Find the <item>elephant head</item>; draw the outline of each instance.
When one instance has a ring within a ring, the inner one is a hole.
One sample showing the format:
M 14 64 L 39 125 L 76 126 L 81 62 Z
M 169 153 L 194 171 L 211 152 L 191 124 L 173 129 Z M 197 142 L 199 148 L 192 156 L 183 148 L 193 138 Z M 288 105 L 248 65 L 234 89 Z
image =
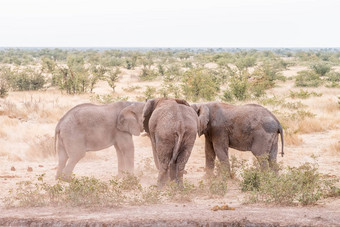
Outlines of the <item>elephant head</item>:
M 208 125 L 210 112 L 208 107 L 206 105 L 202 104 L 192 104 L 191 106 L 195 111 L 198 115 L 199 119 L 198 130 L 198 135 L 200 136 L 205 133 Z
M 149 120 L 153 112 L 158 104 L 159 103 L 164 100 L 169 100 L 166 98 L 159 98 L 155 99 L 151 99 L 147 100 L 143 110 L 143 127 L 146 132 L 149 133 Z M 170 99 L 175 101 L 179 104 L 185 105 L 190 107 L 190 105 L 186 100 L 180 99 Z
M 142 122 L 142 112 L 144 105 L 144 103 L 134 103 L 130 105 L 121 110 L 117 119 L 117 128 L 121 131 L 129 132 L 130 133 L 135 136 L 139 136 L 142 131 L 143 131 Z

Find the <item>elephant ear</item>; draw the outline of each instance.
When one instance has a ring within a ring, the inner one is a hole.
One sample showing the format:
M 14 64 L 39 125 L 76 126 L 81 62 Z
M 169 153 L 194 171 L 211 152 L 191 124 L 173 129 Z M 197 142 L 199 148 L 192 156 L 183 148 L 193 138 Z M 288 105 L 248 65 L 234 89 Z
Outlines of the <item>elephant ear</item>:
M 192 108 L 197 112 L 199 120 L 198 131 L 198 135 L 200 136 L 205 133 L 209 120 L 209 116 L 210 112 L 208 107 L 206 105 L 202 104 L 198 108 L 196 104 L 194 108 L 192 105 Z M 194 109 L 196 108 L 197 110 Z
M 175 99 L 175 100 L 178 104 L 182 104 L 190 107 L 190 105 L 186 100 L 180 99 Z
M 156 100 L 154 99 L 150 99 L 149 101 L 148 99 L 144 107 L 142 117 L 143 115 L 143 126 L 144 130 L 148 133 L 150 133 L 149 130 L 149 120 L 151 116 L 153 111 L 154 111 L 156 104 Z
M 130 105 L 121 110 L 118 116 L 117 123 L 117 128 L 121 131 L 129 132 L 131 134 L 135 136 L 139 136 L 140 134 L 140 129 L 138 121 L 138 119 L 134 110 L 135 108 L 135 104 L 131 104 L 133 105 Z

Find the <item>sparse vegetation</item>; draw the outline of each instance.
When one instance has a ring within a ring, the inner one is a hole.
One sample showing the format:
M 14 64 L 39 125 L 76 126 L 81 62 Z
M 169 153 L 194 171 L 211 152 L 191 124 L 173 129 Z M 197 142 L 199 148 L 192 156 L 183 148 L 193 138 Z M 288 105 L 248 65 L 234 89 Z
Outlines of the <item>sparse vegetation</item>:
M 320 78 L 318 74 L 317 74 L 313 71 L 300 71 L 296 77 L 296 81 L 295 82 L 296 86 L 301 87 L 317 87 L 321 85 L 323 81 Z
M 332 193 L 334 185 L 334 179 L 328 179 L 318 172 L 318 167 L 314 164 L 307 163 L 297 168 L 289 167 L 288 169 L 277 174 L 273 172 L 262 172 L 259 168 L 253 167 L 245 168 L 242 175 L 243 179 L 241 182 L 242 191 L 250 191 L 249 195 L 248 202 L 261 202 L 278 204 L 291 205 L 299 203 L 303 205 L 307 205 L 314 204 L 323 197 L 327 197 Z
M 202 100 L 209 101 L 213 100 L 219 90 L 219 84 L 216 78 L 207 71 L 201 68 L 196 68 L 198 69 L 191 69 L 185 72 L 183 79 L 182 90 L 183 88 L 183 93 L 186 98 L 186 99 L 194 101 Z
M 290 90 L 290 97 L 294 99 L 294 98 L 298 98 L 305 99 L 311 97 L 309 96 L 314 96 L 319 97 L 323 95 L 320 93 L 313 92 L 309 92 L 306 90 L 300 89 L 300 91 L 299 92 L 295 92 Z

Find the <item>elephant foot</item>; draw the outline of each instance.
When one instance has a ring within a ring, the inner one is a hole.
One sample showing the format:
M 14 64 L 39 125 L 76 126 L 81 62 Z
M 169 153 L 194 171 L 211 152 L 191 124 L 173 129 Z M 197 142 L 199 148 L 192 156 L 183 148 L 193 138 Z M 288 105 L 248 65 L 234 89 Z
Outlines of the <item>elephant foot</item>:
M 72 178 L 72 176 L 63 174 L 59 176 L 56 176 L 56 180 L 58 180 L 66 182 L 71 182 Z
M 213 178 L 211 177 L 215 177 L 214 170 L 209 168 L 210 169 L 206 168 L 205 171 L 204 179 L 208 179 L 206 180 Z

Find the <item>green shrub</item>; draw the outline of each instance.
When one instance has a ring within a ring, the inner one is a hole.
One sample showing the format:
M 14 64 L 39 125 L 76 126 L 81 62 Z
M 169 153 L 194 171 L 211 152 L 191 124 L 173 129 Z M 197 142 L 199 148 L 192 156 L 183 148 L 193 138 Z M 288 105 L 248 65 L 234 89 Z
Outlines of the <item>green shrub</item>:
M 141 89 L 141 87 L 137 85 L 135 86 L 129 86 L 125 88 L 122 89 L 126 92 L 133 92 L 137 90 Z
M 262 66 L 257 68 L 256 69 L 251 75 L 252 79 L 250 89 L 252 93 L 255 97 L 259 97 L 264 95 L 266 90 L 275 86 L 275 81 L 279 78 L 283 79 L 281 78 L 279 74 L 277 69 L 274 68 L 270 65 L 266 64 Z
M 115 91 L 116 83 L 117 83 L 119 79 L 119 75 L 121 72 L 121 71 L 118 67 L 116 68 L 114 69 L 116 70 L 107 70 L 107 75 L 105 76 L 105 80 L 107 81 L 109 85 L 113 90 L 113 92 Z
M 319 64 L 315 64 L 311 66 L 312 70 L 320 76 L 325 76 L 326 74 L 326 73 L 330 72 L 331 68 L 328 64 L 318 63 Z
M 10 79 L 11 73 L 10 68 L 5 67 L 1 67 L 3 68 L 0 68 L 0 98 L 5 98 L 8 94 L 8 93 L 10 86 Z
M 145 99 L 151 99 L 156 98 L 156 91 L 157 91 L 155 87 L 147 86 L 145 92 L 144 90 L 144 95 Z
M 317 74 L 313 71 L 300 71 L 296 77 L 295 85 L 299 87 L 317 87 L 322 84 L 322 80 L 320 78 L 318 74 Z
M 95 85 L 99 80 L 104 78 L 104 74 L 109 70 L 107 68 L 100 65 L 95 65 L 97 66 L 92 66 L 91 69 L 90 68 L 92 74 L 90 78 L 89 76 L 89 82 L 90 92 L 92 93 L 93 90 Z
M 297 102 L 290 102 L 284 103 L 281 105 L 284 109 L 285 108 L 293 110 L 298 110 L 298 109 L 306 107 L 307 106 L 300 101 Z
M 42 72 L 38 72 L 38 73 L 31 69 L 27 68 L 27 69 L 17 72 L 14 72 L 12 77 L 10 79 L 10 83 L 11 87 L 15 90 L 21 91 L 36 90 L 42 89 L 46 82 L 45 78 L 42 74 Z
M 326 87 L 331 87 L 335 88 L 336 87 L 340 87 L 340 72 L 331 72 L 326 74 L 327 76 L 327 81 L 331 83 L 326 85 L 328 86 Z
M 66 90 L 67 94 L 74 94 L 88 92 L 88 88 L 93 89 L 95 82 L 99 79 L 94 77 L 94 81 L 91 82 L 91 79 L 89 69 L 85 67 L 84 59 L 78 55 L 69 55 L 66 62 L 67 66 L 61 65 L 57 65 L 58 70 L 55 70 L 52 76 L 52 85 L 57 86 L 62 90 Z
M 229 91 L 233 96 L 236 99 L 241 101 L 247 99 L 249 96 L 248 87 L 249 89 L 249 83 L 246 77 L 242 76 L 235 76 L 231 78 L 229 84 Z
M 306 90 L 300 89 L 300 91 L 299 92 L 295 92 L 290 90 L 290 98 L 296 99 L 294 98 L 306 99 L 310 97 L 312 94 L 312 96 L 316 96 L 319 97 L 323 95 L 320 93 L 313 92 L 309 92 Z
M 217 78 L 212 75 L 206 70 L 202 68 L 197 68 L 195 69 L 191 69 L 185 72 L 182 82 L 182 88 L 184 96 L 188 99 L 193 101 L 197 101 L 201 99 L 204 100 L 210 101 L 214 99 L 217 94 L 219 90 L 219 83 L 217 82 Z
M 143 70 L 142 71 L 139 77 L 141 81 L 147 81 L 154 80 L 158 75 L 155 71 L 149 68 L 145 67 L 141 69 Z
M 128 99 L 128 97 L 126 96 L 115 96 L 111 94 L 107 94 L 101 95 L 97 94 L 99 95 L 91 95 L 90 98 L 92 102 L 94 102 L 104 104 L 108 104 L 119 101 L 127 101 Z
M 161 89 L 158 91 L 161 97 L 166 97 L 179 98 L 181 97 L 180 90 L 180 86 L 170 82 L 164 82 L 162 85 Z
M 245 168 L 242 175 L 241 187 L 242 191 L 249 191 L 250 193 L 248 199 L 249 202 L 260 202 L 290 205 L 297 203 L 301 203 L 303 205 L 315 204 L 320 199 L 324 197 L 328 197 L 331 193 L 334 182 L 324 178 L 324 176 L 318 173 L 316 165 L 308 163 L 296 168 L 290 168 L 277 174 L 271 171 L 262 171 L 255 167 Z
M 183 185 L 181 186 L 174 182 L 171 182 L 166 186 L 164 194 L 170 201 L 181 202 L 190 202 L 194 196 L 196 191 L 196 189 L 195 185 L 189 183 L 188 181 L 184 180 Z
M 239 70 L 241 70 L 254 66 L 256 63 L 256 58 L 252 56 L 245 56 L 240 58 L 236 61 L 235 65 L 238 67 Z
M 223 101 L 228 103 L 229 102 L 233 102 L 234 98 L 233 94 L 231 90 L 228 89 L 224 91 L 223 94 L 222 99 Z

